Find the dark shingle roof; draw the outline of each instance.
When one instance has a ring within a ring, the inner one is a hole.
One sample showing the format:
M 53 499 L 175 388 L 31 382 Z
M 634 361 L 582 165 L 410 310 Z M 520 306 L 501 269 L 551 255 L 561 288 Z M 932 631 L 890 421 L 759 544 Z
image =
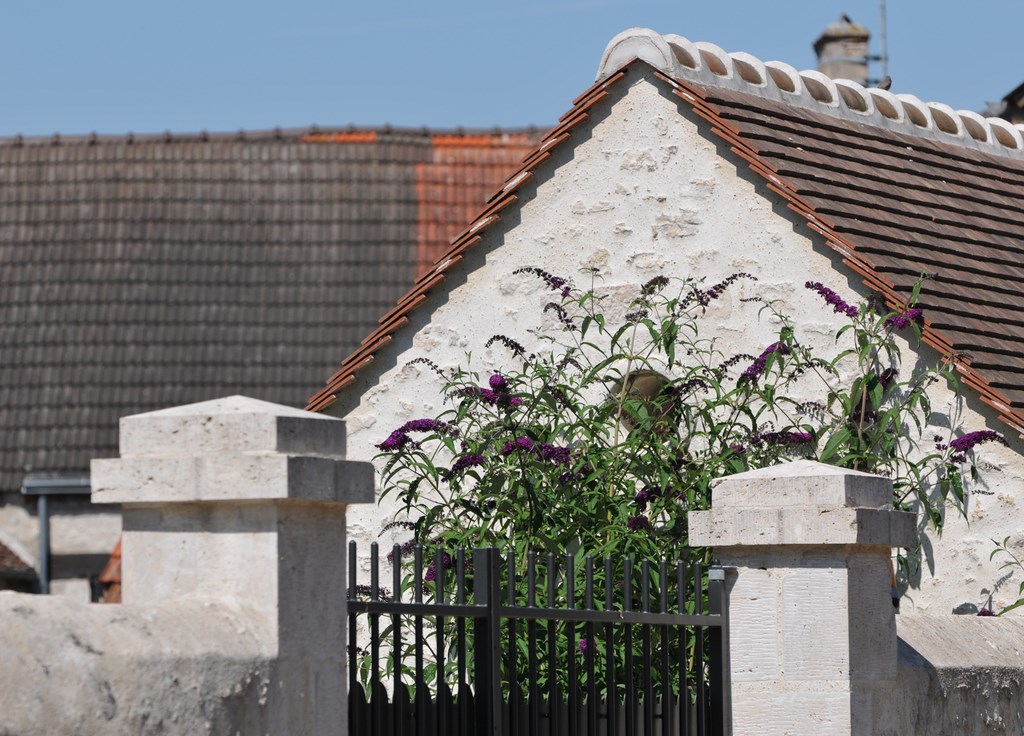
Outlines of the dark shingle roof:
M 924 340 L 941 351 L 955 353 L 963 379 L 1012 426 L 1024 432 L 1024 298 L 1020 290 L 1024 244 L 1024 159 L 901 132 L 772 100 L 756 94 L 693 83 L 655 71 L 652 75 L 678 96 L 681 113 L 697 120 L 704 135 L 724 141 L 763 181 L 766 189 L 782 197 L 807 225 L 816 240 L 838 251 L 871 289 L 883 295 L 891 308 L 901 308 L 920 273 L 933 275 L 922 291 L 926 315 Z M 644 62 L 632 62 L 586 91 L 524 164 L 494 196 L 469 229 L 459 236 L 446 256 L 403 297 L 378 328 L 309 401 L 308 408 L 319 411 L 334 402 L 336 396 L 407 321 L 404 315 L 423 301 L 422 294 L 444 283 L 444 271 L 461 259 L 460 253 L 480 241 L 480 233 L 501 219 L 500 210 L 516 201 L 516 188 L 549 156 L 549 150 L 570 140 L 574 129 L 607 95 L 606 89 L 628 75 L 652 72 Z
M 466 207 L 476 207 L 536 139 L 529 131 L 481 133 L 352 129 L 344 131 L 279 131 L 218 135 L 0 140 L 0 257 L 4 281 L 0 302 L 0 491 L 15 489 L 29 470 L 76 471 L 87 469 L 90 458 L 116 454 L 118 416 L 237 393 L 294 406 L 364 336 L 379 315 L 416 277 L 417 261 L 433 260 L 432 251 L 464 225 Z M 458 177 L 442 170 L 454 149 L 462 158 Z M 434 200 L 459 204 L 438 208 Z
M 1024 423 L 1024 295 L 1019 288 L 1024 272 L 1021 262 L 1024 255 L 1024 161 L 841 121 L 824 114 L 789 107 L 736 92 L 706 88 L 706 104 L 739 133 L 740 140 L 769 165 L 792 193 L 787 198 L 807 203 L 815 218 L 839 236 L 835 243 L 853 246 L 849 261 L 859 261 L 857 270 L 874 280 L 891 302 L 904 301 L 922 272 L 931 276 L 922 289 L 928 340 L 940 350 L 960 353 L 963 378 L 981 393 L 983 400 L 1001 411 L 1013 407 L 1007 420 L 1019 427 Z

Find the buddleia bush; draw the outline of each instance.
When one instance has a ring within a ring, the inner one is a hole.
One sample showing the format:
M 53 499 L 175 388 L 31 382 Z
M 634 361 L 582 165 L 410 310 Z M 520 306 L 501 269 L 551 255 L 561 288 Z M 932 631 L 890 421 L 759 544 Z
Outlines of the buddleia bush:
M 711 505 L 715 478 L 803 457 L 891 478 L 894 508 L 919 511 L 933 528 L 940 530 L 946 508 L 965 509 L 965 478 L 976 472 L 971 453 L 977 444 L 1003 440 L 994 431 L 929 433 L 932 410 L 927 389 L 936 380 L 957 386 L 949 355 L 928 368 L 909 370 L 902 364 L 897 335 L 919 340 L 923 313 L 916 288 L 906 308 L 894 313 L 871 303 L 852 305 L 822 283 L 806 283 L 842 321 L 833 354 L 821 355 L 801 339 L 792 319 L 774 304 L 751 297 L 752 311 L 778 331 L 770 342 L 739 354 L 724 353 L 708 308 L 741 281 L 757 286 L 752 275 L 738 272 L 719 282 L 658 277 L 639 286 L 627 309 L 613 319 L 593 277 L 587 289 L 532 266 L 514 272 L 524 279 L 540 279 L 548 288 L 537 306 L 549 317 L 546 328 L 535 330 L 529 351 L 515 335 L 494 335 L 484 344 L 507 355 L 500 369 L 484 373 L 474 370 L 470 354 L 462 366 L 445 372 L 425 359 L 417 360 L 435 372 L 445 408 L 435 417 L 409 419 L 378 445 L 383 459 L 383 497 L 396 497 L 403 517 L 414 523 L 412 542 L 453 548 L 491 546 L 527 551 L 698 560 L 708 556 L 688 546 L 688 513 Z
M 947 507 L 965 511 L 965 479 L 975 473 L 973 450 L 979 443 L 1004 441 L 998 434 L 984 430 L 963 434 L 957 426 L 934 435 L 928 387 L 939 380 L 957 387 L 950 355 L 927 367 L 903 365 L 899 337 L 920 341 L 923 312 L 916 287 L 904 309 L 894 312 L 875 302 L 849 303 L 824 283 L 805 283 L 841 321 L 833 351 L 824 355 L 802 339 L 797 325 L 777 304 L 754 297 L 743 299 L 750 315 L 773 327 L 773 338 L 742 353 L 725 352 L 711 307 L 732 289 L 757 290 L 754 276 L 737 272 L 718 282 L 658 277 L 638 286 L 625 310 L 599 289 L 599 275 L 590 272 L 586 288 L 534 266 L 515 271 L 521 279 L 539 279 L 543 285 L 536 306 L 546 319 L 530 336 L 497 334 L 480 346 L 501 357 L 499 369 L 480 372 L 468 353 L 460 366 L 445 371 L 425 358 L 412 361 L 435 373 L 443 408 L 435 417 L 411 417 L 379 443 L 383 497 L 398 500 L 398 524 L 411 532 L 403 553 L 416 544 L 443 549 L 442 561 L 456 550 L 496 546 L 523 566 L 531 554 L 575 555 L 577 576 L 587 556 L 618 560 L 613 567 L 598 566 L 597 585 L 625 590 L 623 559 L 708 564 L 710 551 L 689 546 L 688 513 L 712 506 L 716 478 L 803 457 L 892 479 L 894 508 L 914 511 L 934 529 L 941 529 Z M 560 664 L 541 678 L 564 676 L 563 661 L 594 645 L 624 661 L 622 638 L 591 642 L 583 628 L 559 625 Z M 415 581 L 407 573 L 404 584 L 430 595 L 434 581 L 446 573 L 431 562 Z M 675 643 L 671 661 L 691 661 Z M 903 560 L 913 567 L 918 557 L 913 549 Z M 523 640 L 519 648 L 525 658 L 532 645 Z M 435 652 L 432 662 L 443 662 L 447 654 Z

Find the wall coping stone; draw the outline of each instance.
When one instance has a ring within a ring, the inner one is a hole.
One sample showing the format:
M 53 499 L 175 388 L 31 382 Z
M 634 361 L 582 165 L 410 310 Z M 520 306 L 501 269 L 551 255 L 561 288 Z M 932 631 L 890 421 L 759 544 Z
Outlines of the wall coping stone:
M 290 501 L 333 503 L 366 503 L 375 499 L 372 463 L 344 460 L 346 426 L 340 419 L 240 396 L 230 397 L 121 418 L 120 423 L 121 458 L 93 460 L 92 469 L 93 503 L 158 504 L 209 502 Z
M 691 512 L 688 520 L 691 544 L 716 548 L 791 545 L 856 545 L 908 547 L 916 540 L 916 517 L 913 513 L 896 511 L 891 506 L 891 481 L 883 477 L 806 460 L 800 460 L 722 478 L 713 485 L 711 510 Z

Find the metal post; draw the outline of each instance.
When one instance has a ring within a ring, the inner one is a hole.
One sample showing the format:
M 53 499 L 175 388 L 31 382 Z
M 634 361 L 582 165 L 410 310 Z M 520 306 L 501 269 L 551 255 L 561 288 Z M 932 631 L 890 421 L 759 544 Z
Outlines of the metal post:
M 51 557 L 50 546 L 50 523 L 48 503 L 48 496 L 40 495 L 37 502 L 37 511 L 39 526 L 39 551 L 38 555 L 39 563 L 38 575 L 39 575 L 40 594 L 49 594 L 51 577 L 50 568 Z
M 731 686 L 728 626 L 728 599 L 725 580 L 726 570 L 721 567 L 712 567 L 709 571 L 709 614 L 721 616 L 722 625 L 711 628 L 709 634 L 711 659 L 709 664 L 711 685 L 711 706 L 713 715 L 712 732 L 715 736 L 732 736 L 731 713 Z
M 881 0 L 880 7 L 881 14 L 880 37 L 880 43 L 881 47 L 880 60 L 882 64 L 881 77 L 883 80 L 888 74 L 888 63 L 889 59 L 888 55 L 887 38 L 887 17 L 886 0 Z
M 57 476 L 46 474 L 29 474 L 23 481 L 21 491 L 23 496 L 37 496 L 37 513 L 39 525 L 39 553 L 38 572 L 40 593 L 49 594 L 52 574 L 51 553 L 49 496 L 88 496 L 91 491 L 89 475 L 71 475 Z
M 474 620 L 474 665 L 476 682 L 475 691 L 477 704 L 477 733 L 503 736 L 502 699 L 500 670 L 499 558 L 494 548 L 474 550 L 474 605 L 487 609 Z

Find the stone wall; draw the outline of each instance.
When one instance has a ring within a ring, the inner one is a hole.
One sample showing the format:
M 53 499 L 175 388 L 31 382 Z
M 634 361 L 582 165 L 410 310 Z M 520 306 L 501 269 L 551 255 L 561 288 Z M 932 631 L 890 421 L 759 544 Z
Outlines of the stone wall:
M 959 616 L 901 615 L 896 618 L 899 641 L 898 677 L 899 691 L 898 734 L 926 736 L 982 736 L 1024 733 L 1024 620 L 1018 618 Z
M 4 651 L 0 674 L 0 733 L 22 736 L 48 736 L 55 734 L 223 734 L 265 732 L 269 717 L 271 689 L 275 655 L 263 622 L 253 611 L 213 598 L 159 603 L 141 607 L 93 605 L 63 598 L 0 592 L 0 650 Z
M 41 736 L 58 733 L 119 734 L 346 734 L 345 630 L 345 515 L 347 504 L 372 500 L 372 467 L 345 459 L 345 427 L 338 420 L 237 397 L 123 419 L 120 459 L 95 462 L 93 472 L 96 500 L 124 504 L 125 605 L 91 606 L 58 597 L 0 593 L 0 735 Z M 726 732 L 735 736 L 991 736 L 1024 732 L 1024 621 L 973 617 L 895 615 L 889 592 L 890 553 L 913 538 L 913 516 L 891 510 L 889 481 L 877 476 L 801 461 L 724 478 L 715 485 L 715 508 L 690 516 L 692 539 L 713 548 L 728 583 L 732 724 Z
M 338 420 L 238 396 L 121 419 L 121 459 L 93 461 L 93 500 L 124 505 L 123 606 L 84 605 L 61 597 L 0 593 L 0 733 L 34 736 L 62 733 L 115 734 L 343 734 L 346 721 L 345 642 L 345 511 L 348 504 L 373 500 L 372 466 L 345 460 L 345 426 Z

